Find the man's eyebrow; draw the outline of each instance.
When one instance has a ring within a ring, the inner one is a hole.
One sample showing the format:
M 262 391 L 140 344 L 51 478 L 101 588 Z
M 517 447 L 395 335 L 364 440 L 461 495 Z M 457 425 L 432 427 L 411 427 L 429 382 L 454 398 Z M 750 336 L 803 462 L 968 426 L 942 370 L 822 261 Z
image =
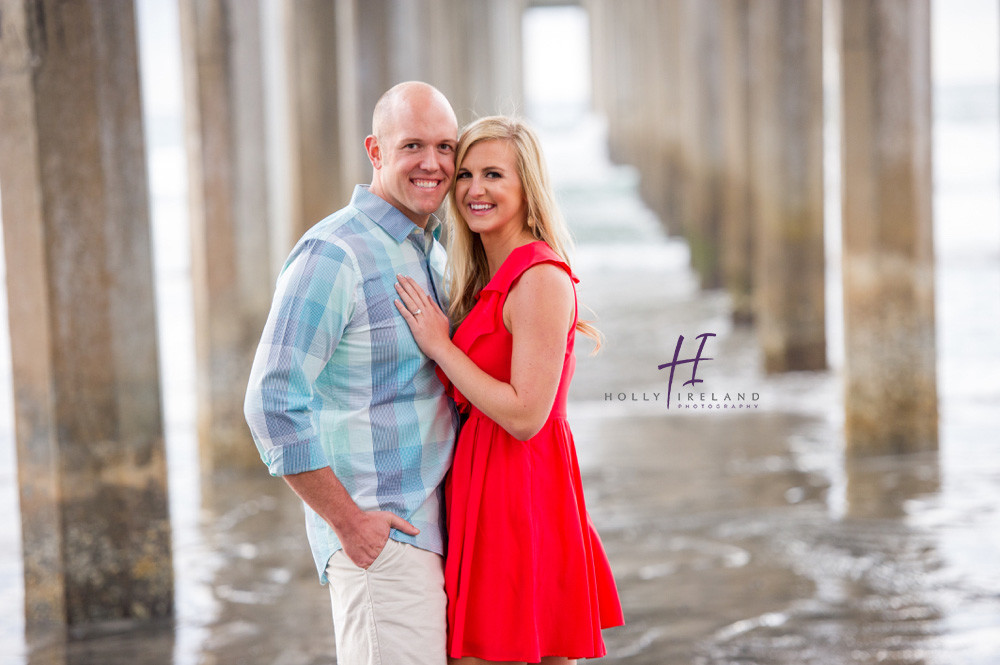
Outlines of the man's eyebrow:
M 433 143 L 437 144 L 446 143 L 453 146 L 457 145 L 457 140 L 453 139 L 443 139 L 434 141 L 430 141 L 424 138 L 414 137 L 404 137 L 398 141 L 403 145 L 411 143 Z

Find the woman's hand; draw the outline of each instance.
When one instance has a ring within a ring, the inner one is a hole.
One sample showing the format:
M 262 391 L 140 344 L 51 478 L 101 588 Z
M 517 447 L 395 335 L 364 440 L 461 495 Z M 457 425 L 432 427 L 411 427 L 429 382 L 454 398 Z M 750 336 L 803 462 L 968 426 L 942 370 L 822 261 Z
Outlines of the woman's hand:
M 410 329 L 420 349 L 433 360 L 437 359 L 439 353 L 450 344 L 450 321 L 433 299 L 431 299 L 413 279 L 407 276 L 397 275 L 396 290 L 401 299 L 394 302 Z

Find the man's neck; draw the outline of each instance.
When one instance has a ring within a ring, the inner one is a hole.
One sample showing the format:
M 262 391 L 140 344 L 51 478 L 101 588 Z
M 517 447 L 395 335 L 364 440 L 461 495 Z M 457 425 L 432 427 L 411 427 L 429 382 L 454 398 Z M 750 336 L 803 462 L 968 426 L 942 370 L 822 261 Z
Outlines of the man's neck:
M 369 192 L 377 196 L 385 201 L 401 212 L 404 216 L 421 229 L 425 229 L 431 215 L 425 215 L 421 216 L 414 212 L 401 207 L 394 201 L 383 193 L 382 189 L 377 183 L 373 182 L 369 187 Z

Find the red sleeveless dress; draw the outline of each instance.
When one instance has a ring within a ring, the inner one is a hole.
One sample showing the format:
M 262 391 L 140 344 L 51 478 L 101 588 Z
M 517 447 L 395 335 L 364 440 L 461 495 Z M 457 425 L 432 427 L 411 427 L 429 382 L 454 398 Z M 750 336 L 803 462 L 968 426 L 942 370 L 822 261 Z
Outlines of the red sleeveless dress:
M 474 656 L 485 659 L 536 662 L 545 656 L 588 658 L 606 655 L 601 629 L 624 623 L 620 603 L 606 554 L 586 510 L 573 438 L 566 417 L 567 392 L 575 366 L 575 327 L 569 332 L 562 374 L 552 412 L 540 432 L 528 441 L 517 440 L 476 408 L 437 370 L 449 393 L 468 418 L 458 435 L 453 466 L 446 485 L 448 549 L 444 571 L 448 604 L 448 652 L 451 657 Z M 544 242 L 535 242 L 516 248 L 477 296 L 478 301 L 454 334 L 453 342 L 490 375 L 505 382 L 510 380 L 512 337 L 502 322 L 502 308 L 508 292 L 524 271 L 540 262 L 559 265 L 577 282 L 568 265 Z

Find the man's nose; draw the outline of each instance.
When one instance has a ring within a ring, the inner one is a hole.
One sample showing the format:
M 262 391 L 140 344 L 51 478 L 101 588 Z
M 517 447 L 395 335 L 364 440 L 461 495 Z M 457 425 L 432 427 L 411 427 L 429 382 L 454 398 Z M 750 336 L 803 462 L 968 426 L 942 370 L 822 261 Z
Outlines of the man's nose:
M 438 154 L 434 147 L 429 146 L 422 151 L 420 163 L 420 168 L 426 171 L 437 171 L 441 169 L 441 165 L 443 160 L 442 156 Z

